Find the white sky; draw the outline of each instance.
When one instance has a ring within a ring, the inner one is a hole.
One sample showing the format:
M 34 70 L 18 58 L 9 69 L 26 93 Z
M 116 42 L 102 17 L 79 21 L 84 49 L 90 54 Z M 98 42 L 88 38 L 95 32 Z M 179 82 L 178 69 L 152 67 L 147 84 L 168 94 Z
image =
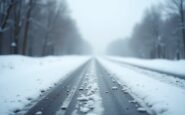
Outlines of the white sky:
M 71 13 L 72 17 L 76 20 L 78 28 L 79 28 L 82 35 L 92 46 L 94 49 L 95 53 L 102 53 L 110 42 L 116 39 L 121 38 L 129 37 L 131 35 L 134 25 L 140 20 L 143 15 L 143 11 L 152 4 L 156 4 L 157 2 L 161 0 L 68 0 L 68 4 L 71 11 Z

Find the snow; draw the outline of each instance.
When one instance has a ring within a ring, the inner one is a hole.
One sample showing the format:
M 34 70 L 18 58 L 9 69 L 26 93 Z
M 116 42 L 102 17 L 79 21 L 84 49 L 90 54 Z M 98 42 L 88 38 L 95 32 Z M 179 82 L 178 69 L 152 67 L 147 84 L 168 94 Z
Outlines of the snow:
M 56 86 L 59 80 L 64 80 L 68 75 L 87 61 L 90 57 L 72 56 L 51 57 L 39 58 L 33 58 L 15 55 L 10 56 L 0 56 L 0 78 L 1 76 L 0 85 L 0 99 L 0 114 L 3 115 L 11 114 L 15 111 L 19 111 L 26 105 L 31 101 L 38 98 L 42 93 L 47 92 L 50 88 Z M 124 93 L 128 93 L 132 95 L 135 99 L 128 102 L 135 103 L 139 102 L 142 106 L 144 104 L 149 108 L 141 107 L 138 106 L 137 111 L 142 112 L 147 111 L 148 108 L 158 115 L 185 115 L 185 108 L 185 83 L 182 79 L 174 78 L 160 74 L 154 74 L 150 72 L 138 72 L 141 71 L 133 68 L 125 67 L 102 58 L 97 59 L 110 73 L 109 75 L 114 78 L 111 82 L 117 82 L 124 87 L 122 89 Z M 85 75 L 84 80 L 81 86 L 77 89 L 80 94 L 77 99 L 77 103 L 76 108 L 79 108 L 72 113 L 76 114 L 80 111 L 85 114 L 90 115 L 101 115 L 103 111 L 102 100 L 97 82 L 97 77 L 95 65 L 93 61 L 90 67 Z M 109 59 L 112 59 L 154 69 L 181 74 L 185 76 L 185 60 L 176 61 L 162 60 L 146 60 L 130 58 L 118 58 L 112 57 Z M 117 90 L 118 87 L 112 86 L 112 90 Z M 42 111 L 39 111 L 34 114 L 42 114 Z M 109 93 L 107 90 L 105 93 Z M 66 107 L 62 108 L 66 110 Z
M 146 112 L 146 109 L 145 109 L 141 107 L 140 107 L 136 109 L 140 112 Z
M 12 42 L 11 45 L 12 47 L 16 47 L 17 46 L 15 42 Z
M 94 63 L 93 61 L 90 67 L 89 66 L 88 74 L 86 74 L 81 86 L 82 87 L 84 87 L 82 88 L 86 90 L 84 92 L 84 90 L 79 93 L 79 95 L 77 99 L 76 109 L 74 110 L 72 114 L 75 115 L 79 115 L 83 114 L 90 115 L 101 115 L 104 109 L 103 108 L 102 102 L 102 98 L 101 98 L 98 85 L 97 80 L 97 76 Z
M 42 115 L 42 111 L 39 111 L 34 114 L 36 115 Z
M 14 55 L 10 56 L 0 56 L 0 78 L 1 76 L 0 85 L 0 92 L 1 90 L 0 96 L 1 100 L 0 101 L 0 114 L 2 115 L 11 114 L 14 110 L 19 110 L 29 103 L 32 100 L 38 98 L 40 94 L 46 91 L 50 88 L 56 85 L 59 80 L 64 80 L 67 76 L 69 74 L 83 64 L 89 59 L 88 57 L 70 56 L 53 57 L 37 58 L 26 57 L 17 55 Z
M 160 70 L 160 71 L 172 73 L 181 75 L 185 75 L 185 60 L 174 60 L 158 59 L 152 59 L 154 60 L 148 59 L 143 59 L 133 58 L 129 58 L 113 57 L 109 57 L 109 59 L 115 60 L 120 62 L 124 62 L 136 65 L 143 67 L 144 67 L 156 70 Z
M 88 101 L 89 99 L 90 98 L 84 95 L 82 95 L 76 99 L 79 101 Z
M 112 90 L 117 90 L 119 88 L 115 86 L 114 87 L 113 85 Z
M 137 103 L 137 101 L 135 100 L 131 100 L 128 102 L 133 103 Z
M 136 99 L 138 100 L 142 100 L 142 102 L 140 101 L 137 102 L 143 103 L 156 114 L 159 115 L 184 115 L 185 113 L 185 108 L 184 110 L 185 104 L 185 98 L 184 100 L 185 94 L 185 89 L 173 85 L 169 83 L 163 82 L 159 80 L 149 77 L 149 74 L 140 73 L 131 69 L 120 66 L 120 65 L 100 58 L 99 60 L 102 65 L 112 74 L 114 74 L 114 77 L 120 81 L 122 81 L 121 82 L 123 86 L 128 88 L 123 89 L 126 91 L 130 94 Z M 138 110 L 140 110 L 139 107 Z

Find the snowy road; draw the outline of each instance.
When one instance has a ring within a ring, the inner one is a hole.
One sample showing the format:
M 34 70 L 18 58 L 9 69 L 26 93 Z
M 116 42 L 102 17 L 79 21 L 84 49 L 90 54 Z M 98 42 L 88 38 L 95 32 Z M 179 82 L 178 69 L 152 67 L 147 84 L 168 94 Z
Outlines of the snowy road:
M 14 61 L 10 60 L 6 57 L 4 61 L 0 61 L 1 73 L 2 78 L 0 82 L 1 87 L 0 114 L 5 115 L 13 114 L 20 115 L 92 115 L 185 115 L 184 105 L 185 107 L 185 80 L 180 78 L 175 77 L 172 75 L 167 75 L 156 71 L 154 72 L 133 66 L 113 62 L 104 58 L 95 58 L 89 59 L 89 57 L 54 57 L 39 59 L 33 59 L 25 57 L 20 57 L 14 56 Z M 26 67 L 29 67 L 24 71 L 21 69 Z M 21 66 L 17 63 L 24 62 Z M 9 82 L 10 82 L 14 85 L 10 87 Z M 31 62 L 32 66 L 28 66 Z M 182 63 L 180 67 L 184 67 Z M 182 74 L 184 72 L 179 70 Z M 11 59 L 12 57 L 7 57 Z
M 26 111 L 28 112 L 23 113 L 19 113 L 17 114 L 22 114 L 31 115 L 38 114 L 40 112 L 44 115 L 52 115 L 56 114 L 56 111 L 60 109 L 63 102 L 65 102 L 65 100 L 72 101 L 72 98 L 69 98 L 69 95 L 76 96 L 73 94 L 75 88 L 79 87 L 81 80 L 82 82 L 84 71 L 86 70 L 88 63 L 86 63 L 86 64 L 81 67 L 80 67 L 75 71 L 68 76 L 68 78 L 63 81 L 50 92 L 40 100 L 39 101 L 39 102 L 35 104 L 36 103 L 31 103 L 31 109 L 27 111 L 26 109 L 28 109 L 29 107 L 29 106 L 25 108 L 25 110 L 23 112 Z M 67 107 L 69 106 L 68 104 Z
M 36 114 L 51 115 L 57 114 L 55 115 L 72 115 L 70 114 L 79 115 L 91 114 L 100 115 L 148 115 L 148 114 L 144 108 L 138 103 L 134 100 L 134 98 L 129 95 L 128 92 L 124 91 L 124 87 L 118 83 L 114 79 L 101 65 L 101 64 L 94 60 L 90 60 L 92 61 L 87 63 L 86 64 L 79 68 L 73 73 L 64 81 L 37 103 L 30 108 L 25 114 L 23 111 L 18 113 L 18 115 L 21 114 L 32 115 Z M 29 108 L 28 106 L 27 109 Z
M 114 77 L 110 72 L 106 71 L 104 67 L 99 63 L 97 64 L 97 68 L 99 79 L 99 83 L 102 99 L 103 97 L 103 105 L 105 109 L 104 111 L 104 115 L 147 115 L 146 110 L 143 109 L 140 104 L 136 102 L 132 96 L 125 90 L 126 88 L 124 84 L 120 84 Z

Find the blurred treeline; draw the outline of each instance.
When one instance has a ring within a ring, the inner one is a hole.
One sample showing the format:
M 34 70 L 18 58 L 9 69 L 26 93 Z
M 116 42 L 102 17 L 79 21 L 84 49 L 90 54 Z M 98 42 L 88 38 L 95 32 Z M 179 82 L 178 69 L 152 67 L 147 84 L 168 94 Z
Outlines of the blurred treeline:
M 59 55 L 80 54 L 88 54 L 91 52 L 91 48 L 87 42 L 83 40 L 81 36 L 78 31 L 77 27 L 74 21 L 70 16 L 70 12 L 68 8 L 65 0 L 0 0 L 0 54 L 19 54 L 33 56 Z
M 131 56 L 143 58 L 155 58 L 176 59 L 180 59 L 185 58 L 185 0 L 166 0 L 166 4 L 161 4 L 155 5 L 147 9 L 146 10 L 142 19 L 139 23 L 136 24 L 130 37 L 124 39 L 120 39 L 116 41 L 115 41 L 108 46 L 107 53 L 112 55 L 127 56 Z

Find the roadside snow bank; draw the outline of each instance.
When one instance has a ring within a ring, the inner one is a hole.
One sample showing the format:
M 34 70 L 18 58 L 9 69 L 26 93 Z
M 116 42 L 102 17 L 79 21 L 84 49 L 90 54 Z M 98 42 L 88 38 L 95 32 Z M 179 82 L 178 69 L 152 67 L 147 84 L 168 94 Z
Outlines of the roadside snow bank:
M 113 57 L 107 57 L 110 59 L 122 62 L 124 62 L 136 65 L 143 67 L 150 68 L 148 69 L 160 70 L 160 71 L 172 73 L 181 75 L 185 75 L 185 60 L 173 60 L 157 59 L 150 60 L 148 59 L 149 60 L 143 59 L 133 58 L 129 58 Z
M 76 69 L 84 63 L 89 59 L 88 57 L 70 56 L 53 57 L 37 58 L 33 58 L 21 56 L 0 56 L 0 99 L 0 114 L 3 115 L 10 114 L 12 111 L 20 109 L 30 102 L 30 100 L 37 98 L 39 95 L 50 87 L 51 87 L 60 80 L 63 79 L 70 73 Z
M 144 74 L 139 73 L 127 68 L 124 68 L 112 62 L 106 61 L 102 59 L 99 59 L 100 63 L 111 73 L 112 73 L 123 83 L 128 86 L 129 90 L 136 96 L 140 99 L 144 101 L 157 115 L 184 115 L 185 113 L 185 108 L 184 110 L 185 104 L 185 98 L 184 100 L 185 94 L 185 90 L 175 86 L 161 82 L 158 80 L 153 79 Z

